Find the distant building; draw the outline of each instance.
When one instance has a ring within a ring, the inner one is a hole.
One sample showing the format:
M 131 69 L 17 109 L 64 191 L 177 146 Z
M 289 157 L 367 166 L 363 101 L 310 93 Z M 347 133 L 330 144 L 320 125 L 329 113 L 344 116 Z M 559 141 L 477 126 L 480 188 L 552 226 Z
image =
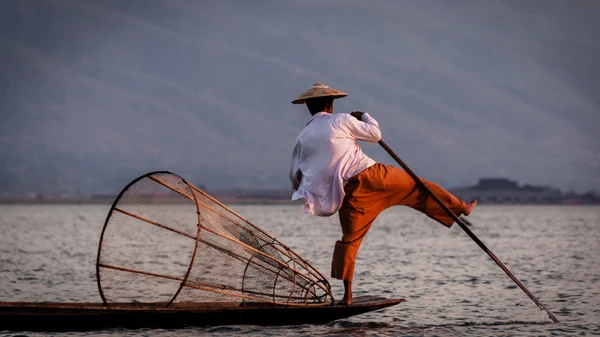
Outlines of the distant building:
M 531 185 L 519 186 L 517 182 L 504 178 L 481 178 L 476 185 L 464 188 L 453 189 L 452 193 L 463 200 L 476 200 L 484 203 L 507 204 L 559 204 L 563 202 L 563 193 L 557 189 L 545 186 L 533 186 Z
M 519 186 L 517 182 L 504 178 L 480 178 L 477 185 L 470 188 L 480 190 L 518 190 Z

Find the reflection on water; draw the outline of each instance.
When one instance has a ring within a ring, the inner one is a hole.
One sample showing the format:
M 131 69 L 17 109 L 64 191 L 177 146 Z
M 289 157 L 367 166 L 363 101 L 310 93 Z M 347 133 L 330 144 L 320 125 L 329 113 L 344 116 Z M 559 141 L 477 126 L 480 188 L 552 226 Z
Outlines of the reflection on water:
M 440 336 L 568 335 L 599 334 L 600 296 L 600 207 L 512 206 L 479 206 L 469 218 L 474 225 L 472 229 L 530 290 L 543 303 L 557 316 L 561 324 L 551 324 L 546 316 L 487 256 L 458 226 L 447 229 L 408 208 L 398 207 L 385 211 L 378 219 L 361 246 L 357 263 L 354 287 L 357 295 L 366 294 L 406 298 L 407 302 L 388 309 L 322 325 L 308 325 L 296 327 L 265 327 L 245 326 L 192 328 L 183 330 L 105 331 L 93 335 L 187 335 L 203 333 L 223 335 L 328 335 Z M 98 239 L 109 205 L 74 206 L 2 205 L 0 211 L 0 301 L 100 301 L 95 278 L 95 267 Z M 337 217 L 321 218 L 305 215 L 295 206 L 247 206 L 233 205 L 233 209 L 272 234 L 315 265 L 323 274 L 328 275 L 334 242 L 341 236 Z M 342 297 L 341 281 L 331 280 L 335 296 Z

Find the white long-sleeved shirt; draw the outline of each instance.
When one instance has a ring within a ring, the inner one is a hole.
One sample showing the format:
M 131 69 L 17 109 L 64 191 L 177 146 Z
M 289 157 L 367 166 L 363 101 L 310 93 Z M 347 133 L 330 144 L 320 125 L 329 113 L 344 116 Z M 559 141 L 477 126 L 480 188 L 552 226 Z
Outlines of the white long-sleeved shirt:
M 325 112 L 319 112 L 313 116 L 298 136 L 293 154 L 290 175 L 293 186 L 299 186 L 297 190 L 292 196 L 292 200 L 304 199 L 306 203 L 301 208 L 306 213 L 321 216 L 330 216 L 337 212 L 341 206 L 345 195 L 344 186 L 348 179 L 376 163 L 374 160 L 364 154 L 356 141 L 378 142 L 381 138 L 381 134 L 377 121 L 367 113 L 362 114 L 362 122 L 349 114 L 333 114 Z M 297 171 L 301 171 L 301 181 L 297 180 Z

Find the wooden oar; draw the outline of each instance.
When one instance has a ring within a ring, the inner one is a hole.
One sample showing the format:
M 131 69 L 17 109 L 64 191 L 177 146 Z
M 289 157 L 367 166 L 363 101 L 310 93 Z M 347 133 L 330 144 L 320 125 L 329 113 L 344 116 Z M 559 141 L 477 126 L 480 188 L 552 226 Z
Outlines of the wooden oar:
M 448 215 L 452 217 L 452 218 L 490 257 L 529 297 L 539 308 L 545 311 L 550 319 L 555 323 L 559 322 L 555 316 L 538 301 L 536 297 L 530 292 L 526 288 L 512 273 L 487 247 L 467 226 L 467 224 L 471 225 L 467 220 L 459 218 L 433 193 L 411 169 L 405 164 L 383 140 L 380 140 L 379 143 L 404 170 L 414 179 L 418 186 L 428 193 Z

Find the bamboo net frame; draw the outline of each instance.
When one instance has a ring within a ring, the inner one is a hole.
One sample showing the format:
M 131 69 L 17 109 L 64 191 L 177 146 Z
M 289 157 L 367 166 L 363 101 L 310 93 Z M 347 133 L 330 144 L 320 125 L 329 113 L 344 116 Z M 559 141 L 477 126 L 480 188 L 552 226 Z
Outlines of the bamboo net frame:
M 167 171 L 147 173 L 136 179 L 124 188 L 113 204 L 106 219 L 99 242 L 96 269 L 98 288 L 103 302 L 108 305 L 130 301 L 149 303 L 166 303 L 167 308 L 174 303 L 195 302 L 246 303 L 259 302 L 290 306 L 321 306 L 333 303 L 331 288 L 326 278 L 307 261 L 275 238 L 192 184 L 175 174 Z

